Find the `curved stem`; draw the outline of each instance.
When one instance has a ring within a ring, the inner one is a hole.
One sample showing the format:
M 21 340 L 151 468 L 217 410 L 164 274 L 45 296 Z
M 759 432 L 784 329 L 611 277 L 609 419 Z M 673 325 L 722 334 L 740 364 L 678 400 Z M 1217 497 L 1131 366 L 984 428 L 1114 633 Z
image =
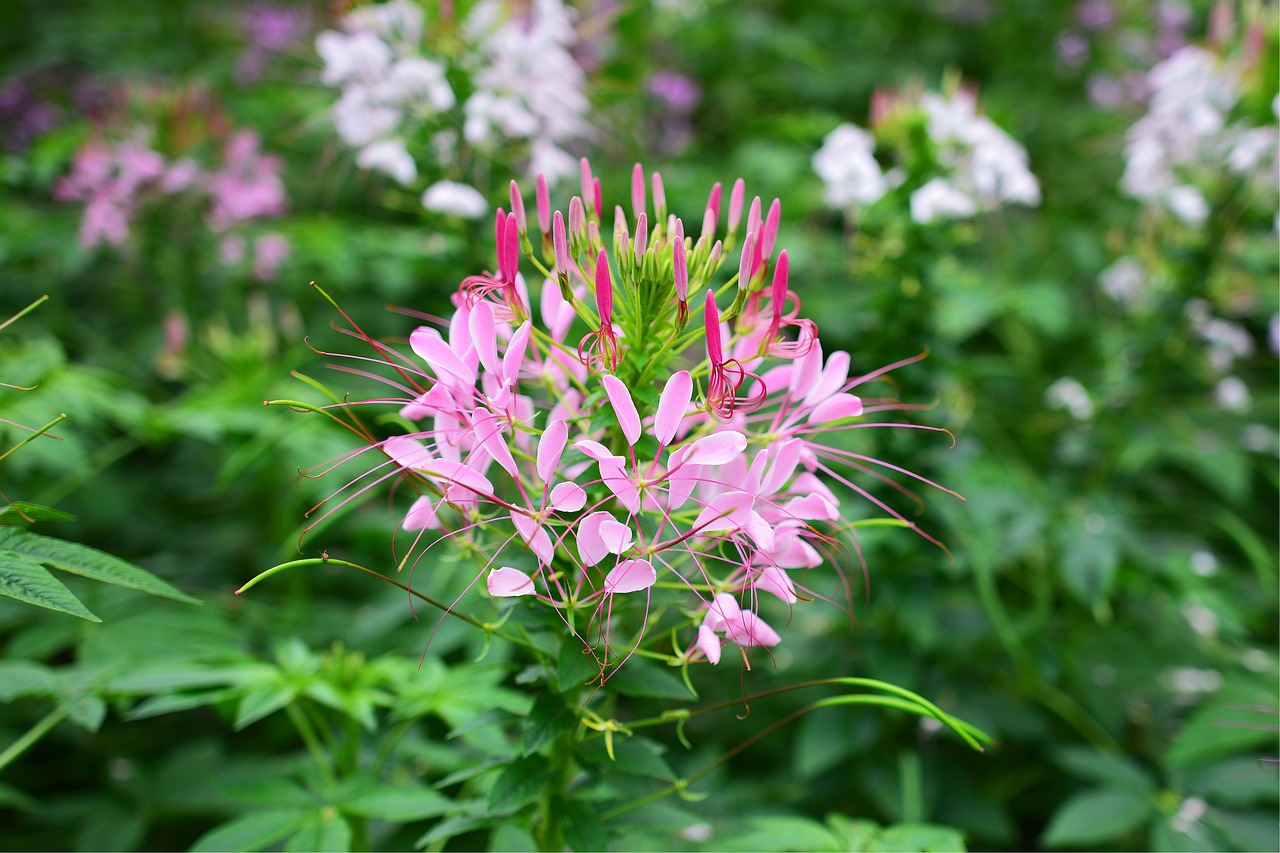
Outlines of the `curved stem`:
M 68 712 L 65 706 L 59 705 L 16 740 L 0 754 L 0 772 L 68 716 Z

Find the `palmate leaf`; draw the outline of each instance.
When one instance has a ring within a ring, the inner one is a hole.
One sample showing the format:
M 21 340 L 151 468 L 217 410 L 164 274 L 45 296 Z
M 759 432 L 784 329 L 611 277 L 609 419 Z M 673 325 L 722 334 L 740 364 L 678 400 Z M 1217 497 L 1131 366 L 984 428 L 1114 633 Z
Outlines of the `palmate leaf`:
M 12 527 L 0 527 L 0 552 L 9 552 L 28 558 L 28 562 L 45 565 L 107 583 L 186 603 L 201 604 L 199 600 L 191 597 L 147 571 L 118 558 L 87 546 L 40 535 L 26 530 Z
M 0 594 L 31 604 L 96 622 L 102 621 L 84 606 L 71 592 L 35 559 L 22 553 L 0 547 Z

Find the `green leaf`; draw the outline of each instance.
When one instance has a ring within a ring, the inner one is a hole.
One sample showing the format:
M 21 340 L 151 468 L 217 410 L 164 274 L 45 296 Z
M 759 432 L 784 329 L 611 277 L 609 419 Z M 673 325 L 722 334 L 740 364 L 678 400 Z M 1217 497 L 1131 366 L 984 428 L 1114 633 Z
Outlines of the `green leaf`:
M 55 578 L 38 562 L 24 555 L 11 550 L 0 550 L 0 594 L 31 604 L 78 617 L 93 622 L 102 621 L 91 612 L 59 581 Z M 12 528 L 2 528 L 0 535 L 13 530 Z
M 592 804 L 574 800 L 566 802 L 557 800 L 565 819 L 564 838 L 569 847 L 579 853 L 604 850 L 608 848 L 608 833 L 596 807 Z
M 5 525 L 25 523 L 29 521 L 74 521 L 76 516 L 57 509 L 24 501 L 15 501 L 0 509 L 0 523 Z
M 567 634 L 561 644 L 558 657 L 556 678 L 562 692 L 581 685 L 598 677 L 600 673 L 599 665 L 578 637 Z
M 758 851 L 762 850 L 785 851 L 839 851 L 841 847 L 837 838 L 826 826 L 805 818 L 786 816 L 765 816 L 749 818 L 745 821 L 745 828 L 719 840 L 718 849 L 729 851 Z
M 1278 767 L 1274 761 L 1265 761 L 1257 757 L 1240 757 L 1213 765 L 1188 777 L 1184 788 L 1205 797 L 1216 804 L 1234 807 L 1245 807 L 1260 803 L 1275 803 L 1280 792 L 1277 776 Z
M 91 732 L 96 732 L 100 727 L 105 717 L 107 709 L 105 702 L 99 697 L 91 695 L 82 695 L 64 702 L 63 706 L 67 709 L 69 719 L 74 723 Z
M 496 827 L 492 833 L 488 849 L 492 853 L 520 853 L 537 849 L 537 843 L 530 833 L 523 827 L 510 823 L 503 823 Z
M 34 696 L 52 696 L 59 692 L 57 679 L 53 671 L 42 665 L 26 661 L 1 661 L 0 666 L 0 702 L 8 702 L 18 698 Z
M 126 720 L 138 720 L 202 707 L 217 703 L 233 697 L 240 693 L 240 688 L 230 688 L 232 689 L 208 691 L 200 693 L 185 693 L 167 694 L 151 697 L 138 704 L 123 715 Z
M 1185 769 L 1205 764 L 1250 750 L 1267 749 L 1273 754 L 1277 751 L 1277 733 L 1274 729 L 1275 716 L 1271 714 L 1270 719 L 1241 709 L 1251 698 L 1248 693 L 1241 693 L 1238 699 L 1231 697 L 1221 698 L 1198 709 L 1186 724 L 1172 745 L 1164 754 L 1164 765 L 1170 769 Z M 1256 698 L 1257 703 L 1268 702 L 1264 695 Z M 1274 695 L 1269 701 L 1274 702 Z
M 664 759 L 665 747 L 658 743 L 645 737 L 615 735 L 613 742 L 614 759 L 609 758 L 603 739 L 598 738 L 579 748 L 583 761 L 604 769 L 653 778 L 669 782 L 675 781 L 677 776 Z
M 1261 812 L 1239 813 L 1210 808 L 1202 819 L 1205 824 L 1218 831 L 1234 849 L 1247 851 L 1280 849 L 1280 831 L 1274 811 L 1269 814 Z
M 292 686 L 275 683 L 253 688 L 244 693 L 238 705 L 236 718 L 232 730 L 239 731 L 251 724 L 272 714 L 287 706 L 296 696 L 296 691 Z
M 1151 776 L 1131 759 L 1124 755 L 1103 752 L 1087 747 L 1079 746 L 1059 749 L 1054 754 L 1054 761 L 1076 777 L 1113 787 L 1128 789 L 1137 792 L 1150 793 L 1154 788 L 1154 782 Z
M 344 818 L 331 809 L 326 809 L 314 816 L 284 842 L 284 850 L 290 853 L 300 853 L 328 851 L 347 851 L 351 849 L 352 832 L 349 824 Z
M 927 824 L 914 824 L 904 823 L 885 827 L 869 850 L 878 851 L 909 853 L 913 851 L 928 853 L 966 850 L 963 834 L 954 828 Z
M 551 782 L 548 772 L 549 762 L 544 758 L 535 755 L 517 759 L 507 766 L 495 781 L 489 795 L 489 807 L 492 812 L 503 812 L 513 810 L 534 801 Z
M 494 820 L 494 815 L 488 812 L 476 814 L 460 815 L 448 818 L 439 822 L 415 842 L 415 848 L 422 848 L 436 844 L 467 832 L 491 826 Z
M 578 720 L 566 705 L 563 696 L 545 690 L 536 697 L 522 728 L 522 754 L 526 756 L 533 754 L 545 744 L 573 728 Z
M 195 688 L 231 685 L 247 686 L 271 677 L 275 672 L 275 668 L 264 664 L 248 664 L 232 666 L 199 666 L 166 663 L 143 668 L 137 671 L 112 680 L 108 686 L 112 691 L 129 694 L 150 694 Z
M 1143 825 L 1153 813 L 1154 801 L 1150 795 L 1119 788 L 1101 788 L 1075 795 L 1058 808 L 1041 838 L 1042 845 L 1049 847 L 1081 847 L 1119 838 Z
M 58 569 L 107 583 L 191 604 L 200 604 L 199 600 L 184 593 L 147 571 L 113 556 L 83 545 L 39 535 L 18 528 L 0 528 L 0 549 L 7 549 Z
M 242 851 L 246 853 L 255 853 L 271 846 L 293 833 L 312 817 L 311 813 L 294 809 L 253 812 L 218 826 L 198 838 L 191 848 L 192 853 L 217 853 L 221 851 Z
M 440 816 L 452 809 L 454 805 L 452 800 L 427 786 L 414 784 L 399 785 L 381 785 L 353 799 L 342 806 L 343 811 L 360 816 L 403 823 Z
M 671 671 L 637 660 L 632 660 L 612 677 L 609 683 L 617 692 L 627 696 L 685 701 L 693 700 L 697 698 L 679 677 Z
M 834 813 L 827 816 L 827 824 L 841 842 L 838 849 L 852 853 L 860 853 L 872 850 L 878 841 L 880 828 L 875 822 L 864 820 L 854 819 L 842 814 Z

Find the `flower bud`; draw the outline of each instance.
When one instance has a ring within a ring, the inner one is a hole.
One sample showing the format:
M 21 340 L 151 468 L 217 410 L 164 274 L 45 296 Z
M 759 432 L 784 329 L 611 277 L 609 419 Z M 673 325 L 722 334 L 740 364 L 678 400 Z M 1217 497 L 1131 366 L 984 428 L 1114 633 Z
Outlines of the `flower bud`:
M 575 195 L 570 201 L 568 220 L 568 230 L 570 238 L 580 240 L 586 238 L 586 218 L 582 199 Z
M 631 194 L 633 209 L 633 214 L 637 219 L 646 212 L 645 185 L 643 170 L 641 164 L 637 162 L 633 168 L 631 188 Z
M 550 233 L 551 223 L 551 215 L 547 183 L 544 175 L 540 172 L 537 177 L 536 192 L 536 205 L 540 230 L 543 235 Z
M 655 171 L 652 176 L 652 191 L 655 210 L 655 216 L 659 221 L 667 216 L 667 206 L 664 185 L 660 174 Z
M 552 237 L 554 249 L 556 269 L 561 276 L 567 276 L 569 269 L 569 257 L 567 240 L 563 216 L 560 211 L 555 211 L 552 225 Z
M 594 180 L 591 168 L 588 159 L 584 157 L 580 159 L 580 180 L 581 194 L 584 204 L 589 202 L 594 196 Z
M 515 220 L 518 231 L 522 235 L 527 231 L 526 220 L 526 213 L 521 191 L 517 182 L 513 179 L 510 183 L 510 192 L 511 214 Z
M 608 259 L 606 253 L 602 251 L 596 257 L 595 282 L 595 292 L 598 312 L 602 327 L 610 325 L 613 303 L 613 289 Z
M 639 215 L 636 225 L 636 231 L 634 243 L 634 251 L 637 264 L 642 263 L 647 246 L 648 228 L 647 214 L 642 211 Z
M 743 179 L 739 178 L 734 183 L 731 192 L 728 215 L 727 231 L 730 238 L 735 234 L 740 223 L 744 205 L 745 195 L 745 184 Z
M 759 244 L 761 257 L 765 260 L 771 257 L 780 223 L 780 200 L 775 199 L 772 204 L 765 220 Z

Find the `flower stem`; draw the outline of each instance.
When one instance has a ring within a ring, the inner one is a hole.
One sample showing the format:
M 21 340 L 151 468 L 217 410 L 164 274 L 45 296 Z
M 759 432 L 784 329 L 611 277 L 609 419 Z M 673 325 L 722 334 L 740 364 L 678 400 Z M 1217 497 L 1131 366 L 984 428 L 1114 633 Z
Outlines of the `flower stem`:
M 68 716 L 65 706 L 59 705 L 41 719 L 0 754 L 0 772 Z

